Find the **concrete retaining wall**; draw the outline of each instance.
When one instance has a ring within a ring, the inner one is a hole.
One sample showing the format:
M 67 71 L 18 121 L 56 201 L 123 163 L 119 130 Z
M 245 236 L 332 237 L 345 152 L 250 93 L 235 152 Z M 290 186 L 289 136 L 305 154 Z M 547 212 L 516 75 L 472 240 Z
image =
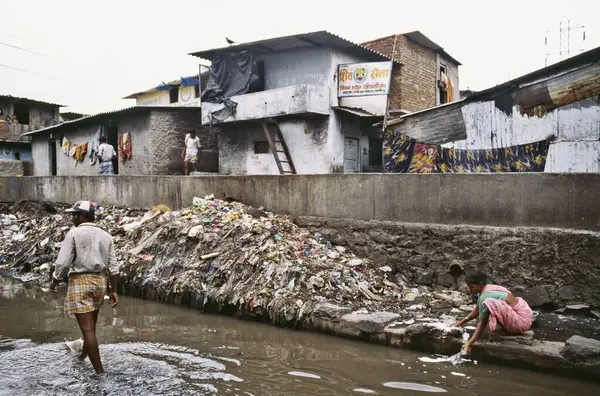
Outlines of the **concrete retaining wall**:
M 421 175 L 413 174 L 334 174 L 328 175 L 264 176 L 218 176 L 182 177 L 175 176 L 49 177 L 0 178 L 0 201 L 34 200 L 72 202 L 82 199 L 96 200 L 104 205 L 118 205 L 134 207 L 150 207 L 158 203 L 166 204 L 174 209 L 191 205 L 193 196 L 202 196 L 213 193 L 218 196 L 225 192 L 245 203 L 256 206 L 262 205 L 275 212 L 295 215 L 372 220 L 384 220 L 411 223 L 461 224 L 499 226 L 551 227 L 600 230 L 600 206 L 597 201 L 600 194 L 600 174 L 481 174 L 477 175 L 455 174 Z

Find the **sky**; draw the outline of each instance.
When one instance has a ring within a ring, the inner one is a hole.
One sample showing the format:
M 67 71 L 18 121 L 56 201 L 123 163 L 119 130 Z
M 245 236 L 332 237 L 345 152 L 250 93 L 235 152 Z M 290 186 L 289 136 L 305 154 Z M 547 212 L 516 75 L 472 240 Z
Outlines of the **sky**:
M 8 94 L 67 105 L 61 110 L 91 114 L 135 105 L 135 101 L 120 99 L 129 94 L 151 88 L 161 83 L 197 73 L 201 59 L 187 55 L 195 51 L 226 46 L 225 37 L 242 42 L 321 30 L 327 30 L 355 42 L 362 42 L 393 34 L 419 30 L 460 61 L 460 89 L 481 90 L 533 71 L 558 60 L 560 22 L 566 30 L 569 19 L 571 24 L 571 55 L 600 46 L 600 25 L 596 22 L 600 11 L 600 0 L 545 1 L 533 0 L 474 1 L 468 0 L 445 1 L 349 0 L 344 2 L 327 0 L 279 1 L 267 0 L 239 1 L 171 0 L 167 1 L 107 0 L 95 2 L 67 0 L 0 0 L 0 94 Z M 563 49 L 566 53 L 567 33 L 563 32 Z M 573 29 L 585 25 L 586 41 L 582 40 L 583 29 Z

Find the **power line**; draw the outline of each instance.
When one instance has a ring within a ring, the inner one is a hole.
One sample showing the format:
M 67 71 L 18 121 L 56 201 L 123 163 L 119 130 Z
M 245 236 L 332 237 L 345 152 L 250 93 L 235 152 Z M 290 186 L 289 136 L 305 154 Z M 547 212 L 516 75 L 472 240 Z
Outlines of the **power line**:
M 30 53 L 41 56 L 52 58 L 57 60 L 61 60 L 57 58 L 46 54 L 40 53 L 35 51 L 29 50 L 25 48 L 17 46 L 3 42 L 0 42 L 0 45 L 2 45 L 13 48 Z
M 0 67 L 4 67 L 5 68 L 36 75 L 46 77 L 57 80 L 62 81 L 68 81 L 63 79 L 46 74 L 34 72 L 32 71 L 19 68 L 2 64 L 0 64 Z

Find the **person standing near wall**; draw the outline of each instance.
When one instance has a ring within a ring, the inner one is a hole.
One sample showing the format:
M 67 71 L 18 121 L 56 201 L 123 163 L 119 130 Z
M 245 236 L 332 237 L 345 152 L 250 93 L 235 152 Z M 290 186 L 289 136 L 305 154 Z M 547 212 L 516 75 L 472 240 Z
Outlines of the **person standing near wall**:
M 107 138 L 103 136 L 99 138 L 100 144 L 98 148 L 99 174 L 102 175 L 114 175 L 113 160 L 117 156 L 113 146 L 107 143 Z
M 192 169 L 192 173 L 196 171 L 196 165 L 198 157 L 198 151 L 201 147 L 199 137 L 196 136 L 196 131 L 192 130 L 190 133 L 185 136 L 185 146 L 181 156 L 184 158 L 184 173 L 186 176 L 189 175 L 190 169 L 190 165 Z

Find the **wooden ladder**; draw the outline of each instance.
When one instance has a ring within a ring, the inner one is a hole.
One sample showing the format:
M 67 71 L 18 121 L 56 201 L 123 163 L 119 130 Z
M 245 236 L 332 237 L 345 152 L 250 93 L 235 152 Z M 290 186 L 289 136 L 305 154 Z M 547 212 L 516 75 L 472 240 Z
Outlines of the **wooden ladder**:
M 262 121 L 262 126 L 264 131 L 270 148 L 278 168 L 281 175 L 288 174 L 297 174 L 291 158 L 289 151 L 285 142 L 278 124 L 276 120 L 271 119 Z M 283 153 L 283 158 L 282 160 L 279 153 Z

